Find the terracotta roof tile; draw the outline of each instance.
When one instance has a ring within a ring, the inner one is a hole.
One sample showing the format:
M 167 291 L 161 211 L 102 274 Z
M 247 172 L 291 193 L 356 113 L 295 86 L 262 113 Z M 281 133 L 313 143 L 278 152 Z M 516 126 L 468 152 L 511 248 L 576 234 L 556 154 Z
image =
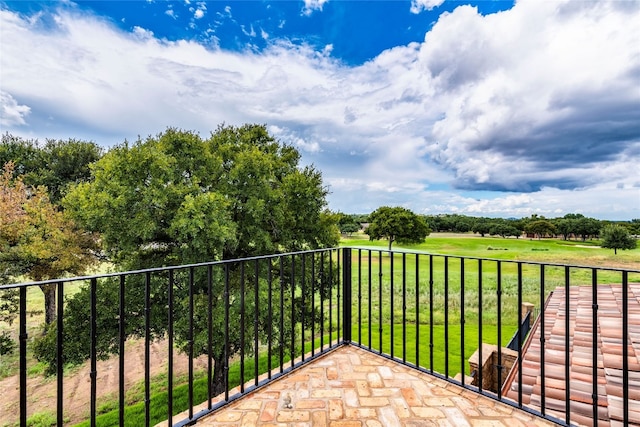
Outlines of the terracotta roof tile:
M 572 424 L 593 426 L 593 329 L 592 288 L 588 286 L 570 286 L 568 346 L 570 366 L 567 379 L 565 365 L 565 349 L 567 345 L 565 288 L 556 288 L 549 297 L 545 305 L 544 340 L 544 412 L 562 419 L 566 419 L 566 390 L 569 386 L 570 400 L 570 417 Z M 623 411 L 623 346 L 625 341 L 628 349 L 629 409 L 629 426 L 640 427 L 640 283 L 629 284 L 628 336 L 624 341 L 622 335 L 622 289 L 620 285 L 597 285 L 597 345 L 596 349 L 597 385 L 597 404 L 598 426 L 622 427 Z M 522 404 L 541 410 L 542 400 L 541 338 L 542 327 L 538 319 L 523 348 L 522 373 Z M 516 401 L 518 397 L 517 362 L 502 389 L 505 396 Z

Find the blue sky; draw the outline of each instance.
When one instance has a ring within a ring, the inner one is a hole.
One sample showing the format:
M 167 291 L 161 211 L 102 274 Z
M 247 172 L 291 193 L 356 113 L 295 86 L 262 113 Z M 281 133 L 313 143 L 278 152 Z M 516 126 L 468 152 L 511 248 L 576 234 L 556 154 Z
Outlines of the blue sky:
M 106 147 L 163 131 L 168 126 L 194 130 L 205 136 L 220 124 L 265 123 L 275 137 L 300 149 L 303 164 L 313 164 L 323 172 L 331 210 L 363 214 L 383 205 L 405 206 L 421 214 L 456 213 L 478 216 L 522 217 L 536 214 L 554 217 L 576 212 L 603 219 L 640 219 L 640 2 L 636 0 L 404 1 L 344 1 L 340 0 L 195 2 L 190 1 L 104 1 L 74 2 L 0 1 L 0 130 L 27 138 L 79 138 L 92 140 Z

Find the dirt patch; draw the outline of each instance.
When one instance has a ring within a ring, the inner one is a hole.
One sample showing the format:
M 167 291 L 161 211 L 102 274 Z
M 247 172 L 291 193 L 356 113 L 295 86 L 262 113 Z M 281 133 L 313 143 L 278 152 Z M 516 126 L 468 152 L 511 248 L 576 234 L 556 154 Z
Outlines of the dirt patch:
M 72 425 L 88 418 L 90 409 L 90 393 L 91 389 L 90 372 L 90 365 L 87 361 L 81 367 L 74 369 L 73 373 L 65 375 L 63 384 L 65 424 Z M 38 413 L 47 412 L 55 413 L 57 384 L 56 379 L 39 376 L 27 379 L 28 416 Z M 117 397 L 119 388 L 119 358 L 115 356 L 107 360 L 97 362 L 97 407 L 107 399 Z M 11 425 L 19 422 L 19 376 L 14 376 L 0 380 L 0 391 L 2 398 L 0 405 L 0 426 Z M 127 342 L 125 349 L 125 390 L 144 379 L 144 359 L 145 351 L 143 339 Z M 151 377 L 167 372 L 168 350 L 166 341 L 160 341 L 150 344 L 150 373 Z M 188 373 L 188 357 L 176 350 L 174 354 L 174 377 Z M 194 360 L 194 369 L 205 369 L 207 362 L 206 356 Z

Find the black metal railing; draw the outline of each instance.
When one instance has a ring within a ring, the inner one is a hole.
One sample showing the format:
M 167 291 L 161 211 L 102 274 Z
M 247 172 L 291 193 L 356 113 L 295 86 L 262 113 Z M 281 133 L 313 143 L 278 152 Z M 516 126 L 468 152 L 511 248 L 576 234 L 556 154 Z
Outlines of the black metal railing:
M 28 323 L 29 293 L 40 284 L 57 285 L 57 321 L 55 327 L 55 357 L 51 364 L 57 385 L 56 425 L 65 425 L 65 364 L 71 359 L 70 350 L 76 351 L 77 333 L 82 333 L 90 368 L 90 398 L 87 406 L 88 426 L 103 425 L 104 415 L 98 414 L 100 382 L 97 361 L 113 353 L 118 355 L 119 379 L 116 425 L 131 424 L 126 406 L 127 341 L 134 338 L 144 342 L 144 397 L 138 425 L 153 425 L 165 418 L 168 425 L 185 426 L 345 343 L 357 346 L 565 426 L 571 424 L 570 333 L 565 333 L 565 413 L 545 405 L 545 337 L 551 332 L 545 322 L 545 304 L 551 291 L 581 285 L 592 286 L 593 360 L 597 362 L 599 341 L 597 287 L 604 283 L 621 287 L 622 299 L 620 342 L 629 343 L 629 291 L 632 282 L 640 282 L 640 270 L 574 266 L 363 248 L 335 248 L 250 258 L 3 286 L 0 291 L 19 289 L 19 398 L 15 421 L 24 427 L 33 408 L 27 402 L 28 360 L 39 325 Z M 517 389 L 515 398 L 506 396 L 501 387 L 509 373 L 504 371 L 506 357 L 501 348 L 514 333 L 522 338 L 520 308 L 525 300 L 541 311 L 536 326 L 541 329 L 540 350 L 541 405 L 530 407 L 523 401 L 523 359 L 528 345 L 520 338 L 515 346 L 517 355 L 511 377 Z M 482 361 L 483 343 L 496 345 L 496 390 L 484 388 L 482 368 L 476 372 L 473 385 L 465 378 L 470 372 L 467 360 L 477 350 Z M 161 338 L 166 351 L 166 398 L 151 392 L 150 345 Z M 622 410 L 618 420 L 629 425 L 629 345 L 621 345 Z M 597 426 L 600 365 L 596 362 L 591 373 L 594 422 Z M 176 383 L 175 357 L 187 357 L 186 387 Z M 569 313 L 575 303 L 567 291 L 563 309 L 566 331 L 570 331 Z M 87 307 L 87 325 L 70 323 L 79 307 Z M 206 369 L 199 371 L 193 362 L 202 354 L 206 359 Z M 156 419 L 159 405 L 163 419 Z

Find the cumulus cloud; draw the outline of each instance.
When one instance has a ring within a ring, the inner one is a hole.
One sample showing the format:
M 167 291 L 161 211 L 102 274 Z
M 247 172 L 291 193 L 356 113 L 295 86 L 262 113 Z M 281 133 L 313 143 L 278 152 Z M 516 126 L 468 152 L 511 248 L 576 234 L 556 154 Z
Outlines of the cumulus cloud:
M 265 51 L 232 52 L 205 48 L 195 42 L 161 40 L 141 27 L 129 34 L 96 17 L 62 9 L 55 14 L 55 28 L 44 31 L 37 24 L 38 19 L 1 10 L 3 127 L 19 129 L 29 111 L 123 138 L 157 132 L 171 125 L 206 133 L 220 123 L 267 122 L 276 137 L 300 148 L 305 162 L 317 164 L 331 188 L 330 201 L 343 211 L 367 211 L 384 204 L 408 205 L 418 212 L 433 212 L 438 206 L 465 213 L 497 210 L 514 216 L 534 209 L 559 209 L 584 207 L 586 195 L 597 194 L 599 202 L 590 209 L 623 212 L 624 202 L 639 201 L 637 166 L 640 155 L 640 51 L 636 43 L 640 38 L 640 7 L 614 1 L 586 2 L 519 0 L 511 10 L 482 17 L 473 7 L 461 6 L 440 18 L 422 42 L 391 48 L 364 64 L 351 67 L 332 59 L 330 46 L 322 50 L 271 38 Z M 497 190 L 515 193 L 493 193 L 486 203 L 459 194 Z M 325 1 L 306 2 L 311 10 L 320 10 Z M 435 7 L 435 1 L 414 4 Z
M 193 15 L 193 19 L 198 20 L 204 17 L 205 13 L 206 13 L 207 7 L 206 2 L 197 2 L 196 7 L 189 7 L 189 11 L 194 14 Z M 185 3 L 188 5 L 191 3 Z
M 303 16 L 304 15 L 309 16 L 315 11 L 322 11 L 324 4 L 328 2 L 328 0 L 304 0 L 304 7 L 302 11 Z
M 472 7 L 461 7 L 440 19 L 421 46 L 420 61 L 431 74 L 445 106 L 443 118 L 433 125 L 431 149 L 433 157 L 456 172 L 458 187 L 526 191 L 534 191 L 546 186 L 573 188 L 607 178 L 594 170 L 611 161 L 629 161 L 636 156 L 640 142 L 640 94 L 638 90 L 640 58 L 637 42 L 640 37 L 640 30 L 628 23 L 640 19 L 640 8 L 625 11 L 614 2 L 600 2 L 571 7 L 575 3 L 520 1 L 511 11 L 483 17 Z
M 444 0 L 412 0 L 410 9 L 411 13 L 417 14 L 425 10 L 431 10 L 434 8 L 439 6 L 444 3 Z
M 0 104 L 2 113 L 0 116 L 0 124 L 4 127 L 6 127 L 26 125 L 25 117 L 30 113 L 31 108 L 25 105 L 20 105 L 12 95 L 4 91 L 0 90 Z

